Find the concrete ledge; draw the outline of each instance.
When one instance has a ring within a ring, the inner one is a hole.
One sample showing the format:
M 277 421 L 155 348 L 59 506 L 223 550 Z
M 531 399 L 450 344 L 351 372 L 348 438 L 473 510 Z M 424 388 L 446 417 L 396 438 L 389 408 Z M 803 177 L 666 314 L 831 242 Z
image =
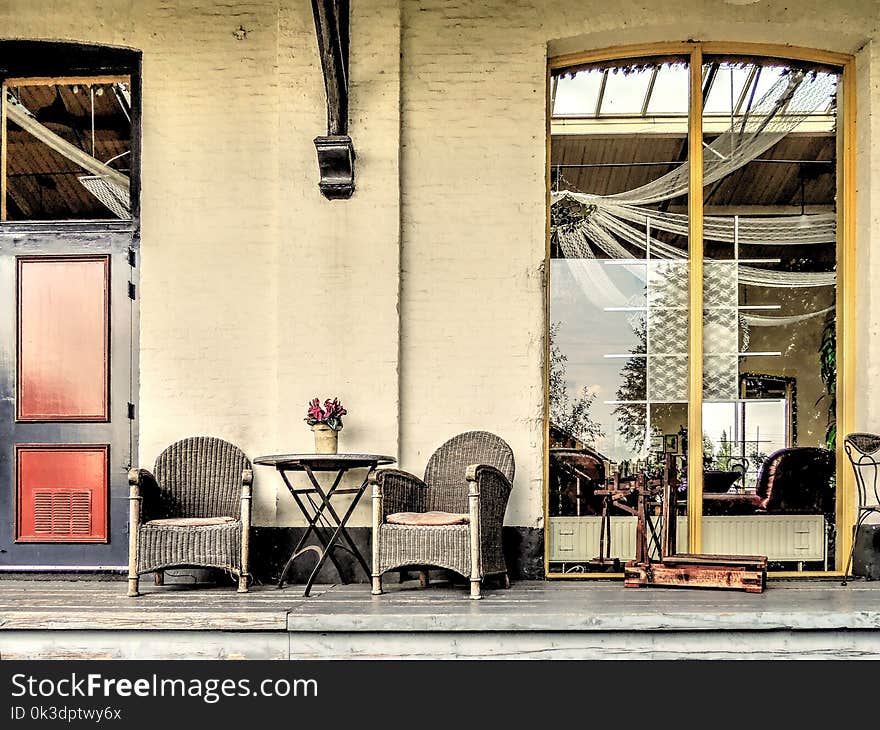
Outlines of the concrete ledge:
M 451 632 L 417 633 L 291 633 L 290 659 L 570 659 L 588 660 L 611 659 L 839 659 L 845 658 L 880 659 L 880 634 L 873 632 L 811 632 L 795 631 L 733 632 L 705 631 L 697 633 L 672 631 L 654 632 L 496 632 L 491 634 Z
M 509 591 L 487 590 L 483 601 L 467 601 L 465 589 L 434 587 L 426 591 L 410 587 L 392 586 L 384 596 L 364 596 L 362 591 L 351 587 L 339 587 L 323 595 L 320 601 L 298 604 L 288 612 L 287 631 L 368 632 L 502 632 L 607 631 L 645 632 L 672 631 L 880 630 L 880 584 L 854 583 L 844 588 L 833 582 L 819 583 L 778 584 L 759 595 L 730 591 L 667 589 L 624 589 L 618 582 L 586 585 L 584 581 L 577 583 L 520 583 Z
M 776 631 L 624 632 L 598 631 L 580 632 L 379 632 L 299 632 L 107 631 L 0 631 L 0 659 L 242 659 L 246 660 L 359 659 L 717 659 L 880 659 L 880 633 L 872 631 Z

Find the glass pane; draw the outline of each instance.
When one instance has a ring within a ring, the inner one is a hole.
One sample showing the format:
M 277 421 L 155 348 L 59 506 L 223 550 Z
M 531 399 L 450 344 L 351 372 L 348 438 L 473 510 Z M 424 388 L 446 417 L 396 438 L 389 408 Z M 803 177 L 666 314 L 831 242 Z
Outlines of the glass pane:
M 595 114 L 602 78 L 605 73 L 601 70 L 591 69 L 578 72 L 569 76 L 561 76 L 557 79 L 557 83 L 554 100 L 553 116 L 575 115 L 590 115 Z
M 49 84 L 41 80 L 18 80 L 3 89 L 7 99 L 7 121 L 3 132 L 7 142 L 7 187 L 6 200 L 6 220 L 130 219 L 131 112 L 130 79 L 126 76 L 113 83 L 89 83 L 88 79 L 72 84 Z
M 688 112 L 688 98 L 686 94 L 682 95 L 681 90 L 688 88 L 688 68 L 686 64 L 662 64 L 654 83 L 647 109 L 647 114 L 668 114 L 681 115 L 685 120 Z
M 753 89 L 750 89 L 749 96 L 753 96 L 755 102 L 759 100 L 779 81 L 780 77 L 785 69 L 782 67 L 771 65 L 764 65 L 758 64 L 756 79 Z M 744 111 L 749 107 L 744 107 Z
M 552 572 L 607 571 L 634 557 L 636 549 L 636 517 L 626 511 L 637 503 L 632 493 L 612 505 L 601 493 L 618 475 L 618 484 L 633 485 L 639 474 L 657 475 L 669 454 L 682 463 L 687 421 L 687 185 L 681 186 L 682 149 L 687 150 L 686 116 L 672 133 L 666 122 L 609 120 L 591 119 L 575 133 L 566 125 L 552 127 L 551 162 L 553 169 L 550 280 L 550 431 L 548 552 Z M 609 74 L 604 96 L 611 109 L 640 112 L 651 71 L 643 65 Z M 675 105 L 687 109 L 687 75 L 683 74 L 677 89 L 665 82 L 665 94 L 676 95 Z M 650 502 L 650 521 L 659 532 L 659 504 Z M 680 533 L 686 546 L 686 515 Z
M 654 69 L 648 68 L 634 71 L 619 70 L 609 73 L 604 94 L 600 108 L 600 115 L 633 115 L 641 113 L 650 80 Z
M 737 67 L 726 64 L 720 64 L 714 75 L 714 79 L 704 106 L 704 113 L 708 115 L 713 114 L 731 114 L 736 108 L 746 83 L 751 77 L 752 65 Z
M 776 60 L 757 67 L 754 96 L 732 120 L 704 125 L 704 167 L 703 470 L 703 553 L 768 555 L 771 569 L 825 569 L 833 565 L 835 505 L 833 433 L 833 374 L 823 353 L 834 350 L 836 258 L 835 171 L 836 141 L 833 120 L 822 118 L 837 89 L 837 76 L 821 70 L 780 66 Z M 719 59 L 716 85 L 725 79 L 729 97 L 730 77 L 751 70 Z

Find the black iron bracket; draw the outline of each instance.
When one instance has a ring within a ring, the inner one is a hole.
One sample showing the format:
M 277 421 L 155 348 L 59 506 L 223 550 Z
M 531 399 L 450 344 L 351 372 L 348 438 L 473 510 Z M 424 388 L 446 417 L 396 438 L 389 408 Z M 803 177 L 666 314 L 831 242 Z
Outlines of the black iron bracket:
M 354 168 L 355 154 L 351 138 L 348 134 L 349 0 L 312 0 L 312 6 L 318 45 L 324 79 L 327 108 L 327 135 L 314 138 L 320 174 L 319 187 L 323 195 L 329 199 L 349 199 L 354 191 Z

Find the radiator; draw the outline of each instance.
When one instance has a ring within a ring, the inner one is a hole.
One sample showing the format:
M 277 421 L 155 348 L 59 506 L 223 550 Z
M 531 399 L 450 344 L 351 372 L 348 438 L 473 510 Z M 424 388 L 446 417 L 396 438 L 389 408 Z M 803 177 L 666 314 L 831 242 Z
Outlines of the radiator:
M 702 523 L 703 546 L 701 552 L 715 554 L 746 555 L 765 555 L 772 561 L 821 561 L 825 559 L 825 523 L 823 515 L 750 515 L 746 516 L 704 516 Z M 596 516 L 583 517 L 549 517 L 548 556 L 551 562 L 575 562 L 589 560 L 599 555 L 599 546 L 601 518 Z M 633 559 L 635 552 L 636 518 L 628 516 L 611 517 L 612 556 L 625 560 Z M 687 552 L 687 517 L 677 517 L 677 552 Z
M 743 516 L 703 516 L 703 552 L 738 555 L 766 555 L 770 560 L 787 561 L 823 561 L 826 555 L 825 520 L 824 515 L 777 515 L 766 514 Z
M 549 560 L 553 562 L 572 562 L 588 560 L 599 556 L 599 547 L 601 518 L 596 516 L 587 517 L 549 517 L 550 526 L 548 538 L 549 550 Z M 624 560 L 631 560 L 635 557 L 636 529 L 637 518 L 629 516 L 611 517 L 611 556 Z M 687 517 L 679 517 L 677 527 L 677 551 L 685 553 L 687 545 Z M 655 523 L 660 538 L 658 519 Z

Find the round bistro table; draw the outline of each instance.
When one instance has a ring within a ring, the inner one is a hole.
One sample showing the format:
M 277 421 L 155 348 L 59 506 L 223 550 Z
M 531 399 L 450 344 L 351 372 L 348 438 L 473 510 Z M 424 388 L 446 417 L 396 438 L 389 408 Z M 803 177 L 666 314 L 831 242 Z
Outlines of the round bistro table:
M 346 525 L 367 487 L 369 475 L 377 466 L 394 463 L 395 459 L 391 456 L 371 454 L 283 454 L 262 456 L 255 459 L 254 464 L 274 467 L 279 474 L 308 523 L 306 531 L 295 547 L 282 572 L 277 587 L 282 589 L 287 574 L 295 560 L 305 554 L 312 552 L 318 556 L 318 560 L 308 579 L 303 596 L 308 597 L 315 579 L 326 560 L 330 559 L 345 584 L 342 570 L 334 555 L 334 549 L 342 549 L 352 554 L 370 579 L 371 571 L 364 558 L 346 529 Z M 358 488 L 338 488 L 346 472 L 363 467 L 368 470 Z M 330 502 L 335 495 L 353 495 L 350 504 L 341 518 Z M 296 488 L 291 482 L 288 472 L 304 472 L 312 484 L 309 488 Z M 316 476 L 315 472 L 336 472 L 330 489 L 324 488 Z M 321 545 L 305 545 L 308 539 L 313 532 Z

